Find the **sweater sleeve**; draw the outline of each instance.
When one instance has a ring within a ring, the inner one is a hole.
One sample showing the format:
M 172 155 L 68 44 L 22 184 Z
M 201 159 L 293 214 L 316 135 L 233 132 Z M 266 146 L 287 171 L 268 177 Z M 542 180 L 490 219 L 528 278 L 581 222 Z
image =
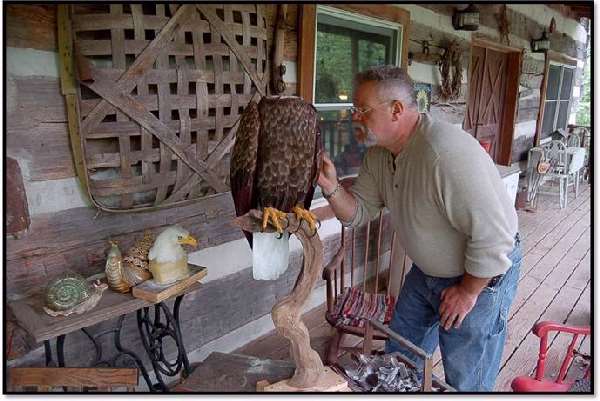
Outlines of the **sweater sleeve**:
M 507 216 L 506 204 L 510 202 L 503 183 L 491 159 L 485 153 L 464 151 L 442 154 L 436 161 L 434 177 L 439 206 L 447 216 L 452 226 L 466 236 L 466 243 L 464 267 L 466 272 L 476 277 L 489 278 L 505 273 L 512 265 L 508 256 L 514 245 L 515 228 L 511 222 L 511 216 Z
M 366 223 L 374 218 L 379 211 L 383 208 L 384 204 L 380 191 L 377 178 L 381 176 L 380 165 L 377 161 L 377 155 L 371 148 L 364 157 L 359 174 L 351 190 L 357 202 L 357 206 L 353 217 L 349 222 L 341 221 L 342 225 L 355 227 Z

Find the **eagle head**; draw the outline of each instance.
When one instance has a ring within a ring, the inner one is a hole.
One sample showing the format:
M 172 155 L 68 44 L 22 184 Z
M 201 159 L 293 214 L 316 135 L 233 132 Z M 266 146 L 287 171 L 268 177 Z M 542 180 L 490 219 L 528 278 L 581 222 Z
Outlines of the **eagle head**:
M 191 236 L 189 232 L 178 225 L 167 227 L 162 233 L 158 235 L 148 255 L 148 260 L 155 260 L 159 262 L 172 262 L 186 256 L 186 253 L 181 245 L 186 244 L 196 247 L 197 245 L 197 240 Z

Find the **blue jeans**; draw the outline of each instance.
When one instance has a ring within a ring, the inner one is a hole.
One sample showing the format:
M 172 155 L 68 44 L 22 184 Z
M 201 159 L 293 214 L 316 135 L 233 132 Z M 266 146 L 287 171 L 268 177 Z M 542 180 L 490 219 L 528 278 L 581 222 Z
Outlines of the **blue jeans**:
M 390 323 L 390 328 L 432 355 L 439 343 L 447 383 L 459 391 L 493 391 L 501 360 L 506 336 L 507 318 L 517 287 L 521 262 L 521 249 L 517 238 L 513 251 L 509 256 L 513 263 L 511 267 L 493 287 L 485 287 L 480 294 L 475 305 L 458 329 L 452 328 L 447 331 L 439 325 L 440 294 L 443 290 L 460 282 L 462 276 L 451 278 L 438 278 L 425 275 L 415 264 L 407 275 L 395 307 L 394 315 Z M 410 358 L 422 369 L 422 363 L 420 359 L 393 341 L 387 340 L 385 347 L 385 353 L 398 351 Z

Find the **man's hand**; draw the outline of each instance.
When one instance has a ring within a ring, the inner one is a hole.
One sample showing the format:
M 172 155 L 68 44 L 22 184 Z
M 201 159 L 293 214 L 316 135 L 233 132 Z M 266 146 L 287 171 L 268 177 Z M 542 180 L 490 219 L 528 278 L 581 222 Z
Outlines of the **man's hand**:
M 333 163 L 325 152 L 323 152 L 322 167 L 318 178 L 317 183 L 322 189 L 327 194 L 332 192 L 336 187 L 338 182 L 337 179 L 337 175 L 334 163 Z
M 459 328 L 466 315 L 472 310 L 477 300 L 479 293 L 471 293 L 467 291 L 459 284 L 444 289 L 441 294 L 440 315 L 440 324 L 446 331 L 453 327 L 455 328 Z
M 465 273 L 461 282 L 455 286 L 449 287 L 442 291 L 441 295 L 440 314 L 440 324 L 446 330 L 453 328 L 459 328 L 466 315 L 472 310 L 482 289 L 489 283 L 490 278 L 482 278 L 476 277 L 468 273 Z

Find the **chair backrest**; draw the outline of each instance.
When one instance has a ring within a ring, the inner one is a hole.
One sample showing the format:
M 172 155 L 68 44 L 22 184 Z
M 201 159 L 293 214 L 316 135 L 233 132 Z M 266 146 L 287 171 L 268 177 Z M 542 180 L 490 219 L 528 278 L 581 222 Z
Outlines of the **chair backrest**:
M 134 392 L 135 388 L 138 384 L 138 368 L 49 368 L 9 368 L 9 391 L 35 391 L 48 392 L 54 389 L 62 388 L 77 391 L 86 391 L 92 389 L 99 391 L 107 392 L 125 388 L 129 392 Z
M 566 167 L 567 159 L 567 152 L 565 143 L 559 140 L 552 140 L 552 141 L 544 145 L 543 146 L 546 159 L 551 163 L 551 167 L 554 171 L 552 172 L 558 172 Z
M 341 263 L 339 276 L 335 276 L 335 289 L 336 295 L 341 294 L 345 287 L 361 286 L 364 292 L 374 293 L 383 292 L 382 284 L 385 284 L 385 292 L 390 295 L 391 286 L 390 281 L 393 270 L 392 266 L 397 255 L 396 234 L 389 226 L 389 220 L 385 218 L 387 213 L 382 210 L 374 219 L 362 226 L 356 228 L 348 227 L 341 227 L 341 245 L 344 249 L 344 257 Z M 355 177 L 350 177 L 340 180 L 341 185 L 346 188 L 351 187 Z M 389 259 L 386 273 L 383 264 L 383 255 L 389 250 Z M 403 279 L 406 267 L 406 258 L 404 258 L 401 275 L 401 281 Z M 346 277 L 349 272 L 350 283 L 347 283 Z M 374 257 L 374 263 L 369 262 Z M 363 244 L 360 248 L 359 243 Z
M 576 133 L 570 133 L 567 138 L 566 145 L 569 147 L 580 147 L 581 145 L 581 141 L 580 136 Z
M 530 203 L 536 195 L 537 188 L 540 178 L 540 174 L 538 171 L 538 167 L 539 163 L 545 161 L 545 153 L 543 147 L 532 147 L 528 153 L 527 168 L 526 172 L 527 186 L 527 199 Z
M 572 339 L 567 348 L 565 356 L 561 364 L 559 372 L 554 375 L 556 383 L 562 383 L 566 377 L 568 369 L 574 357 L 574 350 L 580 336 L 587 336 L 591 334 L 591 328 L 587 326 L 577 327 L 579 326 L 568 326 L 550 321 L 540 321 L 535 324 L 532 330 L 534 334 L 540 338 L 540 346 L 535 376 L 536 381 L 544 379 L 545 368 L 548 352 L 548 336 L 550 332 L 566 333 L 572 335 Z M 583 377 L 588 377 L 590 373 L 589 367 Z

